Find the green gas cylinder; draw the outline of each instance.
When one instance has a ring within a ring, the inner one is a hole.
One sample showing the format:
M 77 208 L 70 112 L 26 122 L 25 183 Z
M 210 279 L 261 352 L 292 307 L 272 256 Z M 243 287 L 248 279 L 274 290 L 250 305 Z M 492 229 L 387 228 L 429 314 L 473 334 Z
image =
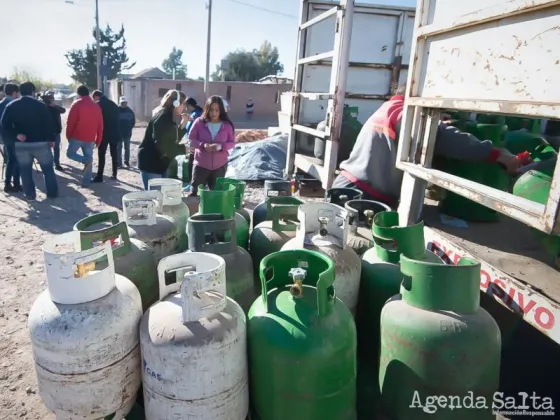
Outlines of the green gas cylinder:
M 303 250 L 292 250 L 273 253 L 262 260 L 260 268 L 262 294 L 254 303 L 249 312 L 247 325 L 250 381 L 254 420 L 323 420 L 328 419 L 355 420 L 356 386 L 356 328 L 351 314 L 344 304 L 337 298 L 333 286 L 335 278 L 334 264 L 330 258 L 315 251 Z
M 552 176 L 553 164 L 544 171 L 538 170 L 530 170 L 523 174 L 515 183 L 513 189 L 513 194 L 520 197 L 545 205 L 549 197 L 552 181 Z M 560 268 L 560 236 L 554 235 L 550 235 L 536 229 L 531 230 L 539 242 L 551 259 L 550 263 Z
M 505 125 L 506 121 L 506 117 L 503 115 L 486 114 L 478 113 L 476 117 L 476 121 L 479 123 L 483 124 L 498 125 Z
M 112 243 L 115 272 L 131 280 L 139 290 L 141 297 L 144 312 L 149 306 L 157 301 L 159 296 L 159 288 L 157 278 L 157 267 L 153 252 L 144 242 L 129 237 L 128 229 L 125 221 L 119 223 L 118 212 L 105 212 L 86 217 L 75 224 L 73 230 L 80 231 L 81 250 L 88 250 L 108 240 Z
M 379 212 L 373 217 L 372 232 L 374 247 L 365 252 L 362 257 L 362 279 L 360 288 L 357 319 L 359 363 L 358 414 L 360 420 L 368 420 L 375 418 L 379 405 L 378 368 L 378 361 L 376 357 L 379 353 L 380 343 L 380 321 L 381 311 L 386 301 L 399 292 L 401 286 L 402 278 L 398 264 L 401 254 L 415 259 L 437 263 L 443 263 L 440 258 L 425 248 L 424 233 L 424 226 L 422 222 L 411 226 L 399 227 L 398 213 L 393 211 Z
M 237 241 L 238 245 L 245 249 L 248 249 L 249 233 L 249 226 L 246 219 L 241 215 L 235 211 L 235 185 L 223 185 L 221 190 L 206 190 L 203 186 L 199 186 L 198 190 L 198 194 L 200 198 L 199 211 L 200 214 L 221 214 L 226 219 L 234 219 L 236 226 Z
M 394 297 L 384 306 L 381 316 L 381 350 L 379 374 L 379 383 L 384 414 L 392 420 L 455 419 L 467 419 L 472 420 L 495 419 L 492 409 L 493 395 L 498 391 L 501 353 L 501 335 L 497 323 L 480 305 L 480 264 L 473 260 L 462 258 L 457 266 L 431 263 L 410 259 L 401 254 L 400 265 L 403 278 L 401 294 Z M 485 401 L 485 408 L 457 406 L 451 410 L 434 403 L 433 397 L 454 397 L 462 402 L 470 397 L 474 403 Z M 428 397 L 432 399 L 429 407 L 426 406 Z
M 526 151 L 532 153 L 537 147 L 542 145 L 546 145 L 547 143 L 543 136 L 539 134 L 532 133 L 527 131 L 510 131 L 505 133 L 503 147 L 505 148 L 513 154 L 517 155 L 518 154 Z
M 253 229 L 261 223 L 268 219 L 267 214 L 267 206 L 266 202 L 271 198 L 276 197 L 292 196 L 292 188 L 291 181 L 285 180 L 265 180 L 264 185 L 264 200 L 259 203 L 253 210 Z
M 442 159 L 443 170 L 451 174 L 498 189 L 502 191 L 507 191 L 510 184 L 510 177 L 504 169 L 498 163 L 478 162 L 470 162 L 452 159 Z M 440 201 L 439 205 L 442 212 L 448 215 L 469 221 L 484 222 L 498 221 L 499 213 L 466 198 L 448 191 L 444 199 Z M 466 131 L 472 134 L 481 140 L 491 140 L 495 147 L 502 147 L 504 134 L 508 128 L 502 124 L 496 124 L 466 123 Z
M 283 245 L 295 237 L 298 224 L 297 214 L 299 206 L 305 203 L 294 197 L 277 196 L 279 197 L 269 197 L 266 203 L 266 220 L 257 225 L 251 233 L 250 240 L 250 250 L 253 262 L 255 277 L 255 286 L 260 294 L 260 282 L 259 271 L 260 263 L 264 257 L 274 252 L 280 251 Z
M 360 288 L 358 310 L 358 331 L 359 353 L 367 355 L 377 354 L 379 346 L 379 321 L 382 308 L 386 301 L 399 292 L 402 279 L 398 263 L 401 255 L 421 261 L 429 261 L 435 263 L 443 263 L 439 257 L 425 248 L 424 233 L 424 222 L 404 227 L 399 227 L 399 213 L 394 211 L 386 211 L 375 214 L 373 218 L 372 231 L 374 247 L 365 252 L 362 257 L 362 280 Z
M 358 107 L 351 107 L 345 104 L 343 108 L 343 112 L 339 140 L 339 148 L 337 158 L 337 166 L 344 160 L 348 159 L 354 145 L 362 127 L 362 125 L 357 118 L 359 113 Z M 319 138 L 315 138 L 314 149 L 313 153 L 316 159 L 325 159 L 326 141 L 323 139 Z M 321 121 L 317 127 L 317 130 L 325 131 L 326 127 L 326 121 Z
M 206 214 L 190 217 L 187 228 L 189 239 L 189 251 L 215 254 L 220 256 L 224 259 L 226 266 L 226 288 L 227 296 L 235 300 L 246 313 L 256 298 L 253 277 L 253 266 L 250 254 L 244 249 L 238 246 L 236 239 L 236 227 L 233 219 L 226 219 L 220 214 Z M 225 239 L 227 235 L 230 239 Z
M 556 160 L 558 155 L 556 151 L 550 144 L 546 143 L 547 144 L 542 144 L 538 146 L 531 152 L 530 151 L 531 159 L 535 162 L 542 162 L 553 159 Z M 549 174 L 552 175 L 552 172 Z
M 225 185 L 233 185 L 235 188 L 235 194 L 234 201 L 236 212 L 243 216 L 249 225 L 251 225 L 251 220 L 249 212 L 244 208 L 244 197 L 246 186 L 246 182 L 231 178 L 218 178 L 216 184 L 216 190 L 223 190 Z

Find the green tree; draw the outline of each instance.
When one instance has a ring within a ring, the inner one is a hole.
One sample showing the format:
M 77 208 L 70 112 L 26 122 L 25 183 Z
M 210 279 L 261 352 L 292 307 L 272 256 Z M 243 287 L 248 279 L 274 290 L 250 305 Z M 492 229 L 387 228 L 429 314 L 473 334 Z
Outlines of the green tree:
M 54 86 L 53 82 L 45 80 L 41 78 L 35 74 L 26 70 L 15 67 L 7 81 L 16 81 L 20 83 L 29 81 L 34 84 L 38 92 L 44 90 L 53 88 Z
M 224 59 L 228 61 L 228 69 L 223 71 L 224 80 L 229 81 L 248 81 L 246 82 L 256 81 L 268 75 L 275 75 L 282 72 L 284 68 L 279 59 L 279 55 L 277 47 L 273 47 L 269 41 L 264 41 L 260 48 L 252 51 L 238 50 L 229 53 Z M 211 76 L 212 80 L 217 81 L 222 80 L 222 71 L 220 66 L 216 66 L 216 70 Z
M 182 62 L 183 51 L 174 47 L 173 48 L 169 55 L 162 63 L 162 67 L 165 72 L 171 75 L 175 74 L 175 79 L 187 79 L 187 66 Z
M 108 24 L 104 31 L 101 31 L 100 38 L 101 56 L 107 58 L 108 74 L 108 80 L 116 78 L 118 74 L 134 67 L 136 63 L 129 64 L 129 58 L 126 53 L 126 42 L 124 25 L 118 32 L 114 32 Z M 75 49 L 68 52 L 65 56 L 68 62 L 68 66 L 73 69 L 72 79 L 89 87 L 92 88 L 97 86 L 97 73 L 96 69 L 97 61 L 97 47 L 95 42 L 87 45 L 84 49 Z M 92 31 L 93 36 L 95 39 L 95 30 Z
M 279 53 L 277 47 L 273 47 L 269 41 L 265 40 L 258 50 L 254 50 L 254 54 L 256 58 L 259 69 L 261 74 L 260 78 L 270 75 L 276 75 L 284 71 L 284 66 L 279 61 Z

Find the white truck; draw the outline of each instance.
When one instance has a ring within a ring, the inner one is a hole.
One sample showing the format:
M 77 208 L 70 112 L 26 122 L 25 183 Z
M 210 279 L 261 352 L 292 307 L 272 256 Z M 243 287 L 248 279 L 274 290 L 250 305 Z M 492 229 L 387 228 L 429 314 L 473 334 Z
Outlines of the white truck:
M 326 190 L 334 178 L 343 103 L 353 100 L 370 100 L 371 106 L 360 104 L 360 120 L 364 120 L 376 109 L 383 97 L 353 97 L 361 82 L 364 87 L 374 75 L 373 65 L 367 68 L 371 72 L 357 79 L 352 75 L 361 70 L 351 67 L 359 55 L 368 56 L 371 64 L 379 51 L 379 38 L 365 36 L 361 24 L 374 33 L 366 22 L 368 12 L 394 16 L 402 30 L 398 31 L 394 43 L 386 46 L 392 52 L 385 63 L 393 66 L 384 89 L 404 80 L 405 65 L 409 64 L 405 107 L 396 166 L 404 172 L 399 211 L 401 224 L 407 225 L 424 219 L 427 247 L 455 264 L 461 256 L 471 256 L 482 263 L 480 286 L 483 304 L 499 321 L 504 342 L 502 386 L 511 392 L 522 388 L 555 395 L 560 402 L 560 393 L 550 387 L 560 373 L 560 287 L 560 255 L 555 265 L 547 258 L 532 235 L 531 228 L 553 235 L 560 235 L 559 199 L 560 195 L 560 164 L 556 166 L 547 204 L 543 205 L 431 168 L 436 128 L 441 111 L 450 109 L 480 113 L 516 115 L 537 119 L 560 119 L 560 0 L 418 0 L 413 32 L 409 25 L 413 10 L 360 5 L 344 0 L 329 8 L 312 0 L 304 1 L 293 93 L 292 116 L 286 171 L 288 176 L 299 170 L 319 179 Z M 467 228 L 451 227 L 441 222 L 436 203 L 424 199 L 427 181 L 503 214 L 498 223 L 469 223 Z M 336 16 L 333 51 L 318 55 L 318 41 L 308 47 L 316 24 L 328 16 Z M 327 152 L 323 163 L 296 153 L 296 143 L 301 133 L 324 138 Z M 308 75 L 328 70 L 314 70 L 314 61 L 332 57 L 330 90 L 324 93 Z M 318 132 L 303 124 L 318 119 L 317 99 L 328 100 L 325 132 Z M 387 31 L 379 28 L 385 42 Z M 412 46 L 408 44 L 411 32 L 413 36 Z

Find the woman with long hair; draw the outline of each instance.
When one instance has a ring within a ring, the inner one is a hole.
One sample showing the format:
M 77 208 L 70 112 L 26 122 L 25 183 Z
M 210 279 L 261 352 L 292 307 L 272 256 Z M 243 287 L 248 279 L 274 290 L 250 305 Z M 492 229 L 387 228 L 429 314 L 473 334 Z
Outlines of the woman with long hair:
M 148 190 L 148 183 L 149 179 L 166 177 L 169 166 L 176 156 L 185 153 L 185 147 L 179 144 L 186 131 L 184 128 L 187 122 L 187 116 L 182 116 L 186 98 L 185 94 L 176 90 L 169 90 L 162 99 L 159 107 L 157 107 L 146 129 L 144 139 L 139 147 L 138 156 L 138 167 L 141 172 L 142 179 L 145 189 Z M 182 115 L 181 123 L 178 125 L 175 120 Z
M 225 176 L 226 172 L 229 154 L 228 151 L 235 147 L 235 130 L 233 124 L 229 118 L 225 109 L 222 99 L 218 96 L 211 96 L 205 104 L 202 116 L 195 121 L 190 129 L 189 135 L 190 145 L 195 150 L 194 155 L 192 187 L 193 190 L 192 195 L 197 196 L 199 185 L 207 185 L 211 190 L 215 189 L 217 179 Z

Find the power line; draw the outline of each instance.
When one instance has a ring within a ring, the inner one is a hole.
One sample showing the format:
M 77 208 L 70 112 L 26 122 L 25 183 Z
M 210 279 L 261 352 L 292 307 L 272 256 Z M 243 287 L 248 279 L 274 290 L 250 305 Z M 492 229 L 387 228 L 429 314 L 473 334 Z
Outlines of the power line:
M 266 8 L 242 1 L 238 0 L 227 0 L 227 1 L 248 7 L 265 12 L 273 14 L 290 18 L 294 19 L 298 19 L 298 17 L 294 15 L 289 14 L 274 10 Z

